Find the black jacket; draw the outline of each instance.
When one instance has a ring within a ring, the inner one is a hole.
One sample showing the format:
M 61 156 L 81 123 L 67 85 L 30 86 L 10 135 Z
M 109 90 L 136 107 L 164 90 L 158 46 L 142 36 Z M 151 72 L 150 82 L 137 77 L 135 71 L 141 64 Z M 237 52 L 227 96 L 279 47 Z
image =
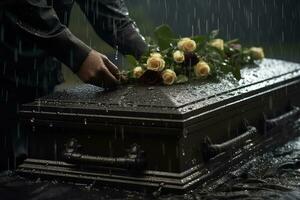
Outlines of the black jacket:
M 30 84 L 35 81 L 34 85 L 47 84 L 51 84 L 45 79 L 51 79 L 57 73 L 59 64 L 55 63 L 50 57 L 54 57 L 68 66 L 75 72 L 79 71 L 79 67 L 87 56 L 91 49 L 74 35 L 67 28 L 71 9 L 74 3 L 74 0 L 0 0 L 0 71 L 0 79 L 9 79 L 22 84 Z M 135 24 L 130 18 L 126 7 L 123 0 L 75 0 L 78 4 L 99 36 L 113 47 L 117 46 L 121 53 L 126 54 L 132 54 L 138 57 L 146 50 L 146 45 Z

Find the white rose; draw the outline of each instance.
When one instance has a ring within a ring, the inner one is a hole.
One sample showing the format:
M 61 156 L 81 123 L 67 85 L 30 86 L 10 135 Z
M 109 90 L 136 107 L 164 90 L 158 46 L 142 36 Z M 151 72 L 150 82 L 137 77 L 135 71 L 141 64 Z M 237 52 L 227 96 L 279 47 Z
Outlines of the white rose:
M 172 85 L 175 81 L 177 77 L 176 78 L 176 74 L 173 70 L 167 69 L 164 71 L 163 70 L 162 77 L 163 81 L 165 85 Z
M 144 71 L 142 67 L 138 66 L 139 67 L 135 67 L 133 70 L 133 77 L 135 78 L 139 78 L 143 75 Z
M 261 59 L 265 58 L 264 52 L 263 48 L 259 47 L 254 47 L 250 48 L 251 57 L 255 60 L 263 60 Z
M 185 52 L 191 52 L 195 51 L 195 50 L 197 47 L 196 42 L 193 40 L 189 38 L 183 38 L 178 42 L 177 46 L 179 47 L 177 48 Z
M 215 39 L 209 42 L 210 47 L 211 46 L 223 51 L 224 49 L 224 41 L 221 39 Z
M 196 66 L 195 65 L 194 70 L 196 77 L 204 77 L 208 76 L 210 72 L 210 68 L 208 64 L 206 62 L 202 61 L 201 61 L 199 62 L 198 62 Z
M 162 54 L 156 53 L 152 53 L 154 54 L 151 54 L 149 58 L 147 60 L 147 68 L 148 70 L 157 71 L 161 71 L 163 70 L 165 66 L 165 62 L 161 55 Z
M 173 58 L 176 63 L 183 63 L 185 61 L 185 57 L 183 52 L 178 50 L 173 53 Z

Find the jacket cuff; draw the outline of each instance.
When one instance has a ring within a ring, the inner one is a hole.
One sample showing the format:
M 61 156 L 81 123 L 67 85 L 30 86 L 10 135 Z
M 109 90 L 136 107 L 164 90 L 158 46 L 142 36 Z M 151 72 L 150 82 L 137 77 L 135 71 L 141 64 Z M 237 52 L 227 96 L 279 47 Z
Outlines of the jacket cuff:
M 120 51 L 125 55 L 129 54 L 132 55 L 138 59 L 148 51 L 148 46 L 145 41 L 145 40 L 141 34 L 139 33 L 139 29 L 136 27 L 134 23 L 132 23 L 130 24 L 119 32 L 116 38 Z

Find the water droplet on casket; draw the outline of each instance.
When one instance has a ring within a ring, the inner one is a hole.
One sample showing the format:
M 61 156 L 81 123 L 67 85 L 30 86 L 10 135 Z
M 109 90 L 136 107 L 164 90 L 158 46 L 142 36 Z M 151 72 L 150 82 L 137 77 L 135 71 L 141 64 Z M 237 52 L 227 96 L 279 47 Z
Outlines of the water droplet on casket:
M 119 48 L 117 44 L 115 48 L 116 49 L 115 56 L 115 60 L 118 60 L 119 54 Z
M 40 107 L 41 105 L 41 101 L 42 100 L 38 99 L 37 106 Z
M 87 120 L 88 119 L 84 118 L 84 125 L 87 125 Z
M 33 123 L 35 122 L 35 118 L 34 117 L 30 119 L 30 122 Z
M 188 130 L 186 129 L 184 129 L 183 132 L 183 137 L 186 138 L 187 138 L 188 134 Z
M 182 156 L 185 156 L 185 151 L 186 150 L 182 149 Z
M 49 127 L 52 128 L 53 126 L 52 122 L 51 124 L 50 122 Z
M 194 158 L 195 159 L 191 159 L 193 160 L 191 161 L 194 166 L 197 162 L 198 161 Z

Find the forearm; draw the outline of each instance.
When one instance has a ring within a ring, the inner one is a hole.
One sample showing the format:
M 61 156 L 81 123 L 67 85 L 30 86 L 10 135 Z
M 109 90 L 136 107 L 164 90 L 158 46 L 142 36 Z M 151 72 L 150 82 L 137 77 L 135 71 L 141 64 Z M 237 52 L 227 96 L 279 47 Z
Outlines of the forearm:
M 43 45 L 45 49 L 47 49 L 49 53 L 71 68 L 74 73 L 78 72 L 82 64 L 87 57 L 91 50 L 91 48 L 89 47 L 84 43 L 76 37 L 66 28 L 60 35 L 48 41 L 43 41 L 42 44 Z

